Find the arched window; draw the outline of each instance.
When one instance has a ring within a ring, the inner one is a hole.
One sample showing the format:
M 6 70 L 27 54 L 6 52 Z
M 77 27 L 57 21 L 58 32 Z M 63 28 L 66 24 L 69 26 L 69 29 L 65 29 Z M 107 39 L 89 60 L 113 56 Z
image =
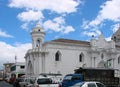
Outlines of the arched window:
M 114 40 L 116 43 L 116 36 L 114 36 Z
M 103 60 L 101 60 L 98 64 L 98 66 L 96 67 L 103 68 L 107 67 L 106 62 Z
M 79 62 L 83 62 L 84 60 L 84 54 L 82 52 L 79 56 Z
M 36 42 L 36 47 L 39 47 L 40 46 L 40 42 L 39 38 Z
M 61 54 L 58 50 L 55 55 L 55 61 L 61 61 Z
M 120 55 L 118 58 L 118 64 L 120 64 Z
M 104 59 L 104 54 L 102 52 L 101 57 L 101 59 Z

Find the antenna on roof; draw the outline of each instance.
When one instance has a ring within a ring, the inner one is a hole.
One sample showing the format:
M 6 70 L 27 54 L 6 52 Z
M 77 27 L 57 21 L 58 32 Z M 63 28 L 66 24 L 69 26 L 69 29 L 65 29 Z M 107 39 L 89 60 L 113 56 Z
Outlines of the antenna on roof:
M 17 56 L 15 54 L 15 64 L 17 61 Z

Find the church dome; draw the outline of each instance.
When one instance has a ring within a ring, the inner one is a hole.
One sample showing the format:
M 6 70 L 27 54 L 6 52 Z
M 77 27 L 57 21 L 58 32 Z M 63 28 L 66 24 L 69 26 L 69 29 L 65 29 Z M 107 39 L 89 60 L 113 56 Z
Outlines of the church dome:
M 43 28 L 41 26 L 39 22 L 37 22 L 35 26 L 32 30 L 32 32 L 39 32 L 37 31 L 41 32 L 45 32 Z

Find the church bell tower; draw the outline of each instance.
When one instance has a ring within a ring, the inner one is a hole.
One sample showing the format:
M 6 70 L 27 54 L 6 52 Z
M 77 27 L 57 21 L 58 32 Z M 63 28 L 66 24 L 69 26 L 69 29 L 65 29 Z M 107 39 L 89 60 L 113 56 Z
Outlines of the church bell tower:
M 120 46 L 120 25 L 118 29 L 114 34 L 113 34 L 111 39 L 116 42 L 115 43 L 115 44 Z
M 39 22 L 37 22 L 36 26 L 33 28 L 31 33 L 32 39 L 32 49 L 37 48 L 41 48 L 41 47 L 44 42 L 44 40 L 45 32 L 43 28 L 42 29 Z

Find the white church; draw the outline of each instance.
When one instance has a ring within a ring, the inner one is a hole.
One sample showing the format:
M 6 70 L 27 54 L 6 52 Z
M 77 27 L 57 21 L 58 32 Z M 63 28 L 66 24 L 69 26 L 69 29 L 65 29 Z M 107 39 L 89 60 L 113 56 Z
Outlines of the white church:
M 26 75 L 30 76 L 34 75 L 38 75 L 42 73 L 51 73 L 62 74 L 63 76 L 69 73 L 74 73 L 74 70 L 80 67 L 95 68 L 107 68 L 116 69 L 120 70 L 120 44 L 119 46 L 120 38 L 120 27 L 118 30 L 115 34 L 113 34 L 111 41 L 106 41 L 103 35 L 99 35 L 98 39 L 96 39 L 93 37 L 92 36 L 90 41 L 86 41 L 74 40 L 66 39 L 62 38 L 53 40 L 48 42 L 44 42 L 45 32 L 43 28 L 41 27 L 39 23 L 38 22 L 34 28 L 33 28 L 31 32 L 32 42 L 32 49 L 29 49 L 25 55 L 26 67 Z

